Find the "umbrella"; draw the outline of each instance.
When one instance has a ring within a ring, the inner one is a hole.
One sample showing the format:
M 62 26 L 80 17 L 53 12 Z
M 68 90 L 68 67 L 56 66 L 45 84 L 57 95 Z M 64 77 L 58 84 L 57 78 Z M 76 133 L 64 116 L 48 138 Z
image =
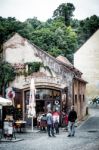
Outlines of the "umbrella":
M 2 107 L 4 106 L 8 106 L 12 105 L 12 101 L 8 99 L 6 99 L 2 97 L 0 97 L 0 102 L 1 110 L 0 114 L 2 117 Z
M 1 97 L 0 98 L 0 105 L 3 106 L 8 106 L 12 105 L 12 101 L 8 99 Z
M 30 91 L 29 104 L 28 117 L 31 117 L 32 119 L 32 132 L 33 130 L 33 117 L 37 116 L 36 115 L 35 106 L 35 85 L 34 80 L 32 77 L 30 87 Z

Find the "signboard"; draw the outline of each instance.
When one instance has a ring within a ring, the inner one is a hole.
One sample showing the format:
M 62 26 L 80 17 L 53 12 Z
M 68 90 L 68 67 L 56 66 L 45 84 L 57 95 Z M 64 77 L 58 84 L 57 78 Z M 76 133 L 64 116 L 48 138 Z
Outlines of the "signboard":
M 4 134 L 10 135 L 8 134 L 13 134 L 13 123 L 14 122 L 4 121 Z

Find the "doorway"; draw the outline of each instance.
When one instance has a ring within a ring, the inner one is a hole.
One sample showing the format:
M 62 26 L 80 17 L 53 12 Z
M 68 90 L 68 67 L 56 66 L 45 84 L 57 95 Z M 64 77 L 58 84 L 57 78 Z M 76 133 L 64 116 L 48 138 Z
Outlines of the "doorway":
M 48 112 L 49 110 L 53 110 L 53 101 L 47 100 L 45 102 L 45 111 Z
M 36 114 L 43 113 L 45 112 L 45 104 L 44 100 L 36 100 Z

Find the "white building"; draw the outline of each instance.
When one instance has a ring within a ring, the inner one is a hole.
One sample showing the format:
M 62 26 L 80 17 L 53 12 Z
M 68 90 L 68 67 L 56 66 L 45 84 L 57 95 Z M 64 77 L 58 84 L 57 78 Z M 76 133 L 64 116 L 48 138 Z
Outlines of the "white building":
M 88 83 L 86 87 L 86 95 L 88 99 L 89 99 L 99 96 L 99 30 L 97 30 L 87 41 L 86 43 L 85 41 L 85 45 L 84 43 L 82 47 L 81 45 L 81 48 L 77 50 L 77 51 L 74 55 L 74 66 L 80 70 L 83 74 L 82 76 Z

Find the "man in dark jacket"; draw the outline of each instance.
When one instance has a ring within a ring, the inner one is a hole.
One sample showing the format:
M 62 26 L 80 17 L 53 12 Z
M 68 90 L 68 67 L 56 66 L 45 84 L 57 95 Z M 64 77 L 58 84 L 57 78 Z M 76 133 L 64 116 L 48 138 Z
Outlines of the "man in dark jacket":
M 77 118 L 77 114 L 75 110 L 74 111 L 74 106 L 72 106 L 71 109 L 70 113 L 69 111 L 68 119 L 69 123 L 68 124 L 68 134 L 69 132 L 68 137 L 76 135 L 75 134 L 75 121 Z

